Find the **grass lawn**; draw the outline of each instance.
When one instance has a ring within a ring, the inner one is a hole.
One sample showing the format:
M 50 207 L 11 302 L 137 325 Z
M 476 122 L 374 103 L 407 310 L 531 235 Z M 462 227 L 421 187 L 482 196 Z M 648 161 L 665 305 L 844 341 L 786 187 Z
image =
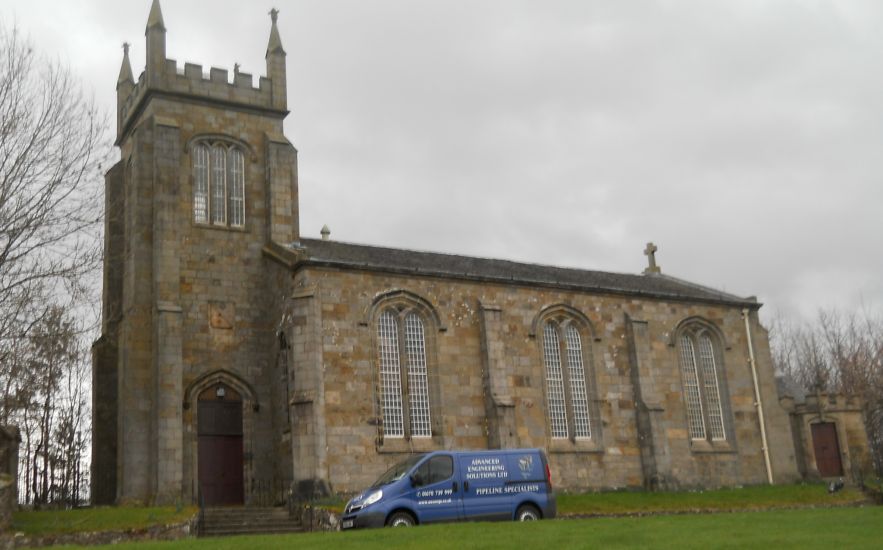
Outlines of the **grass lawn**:
M 378 529 L 355 532 L 193 539 L 167 543 L 120 544 L 113 548 L 141 550 L 209 549 L 214 550 L 239 549 L 287 549 L 383 550 L 413 548 L 446 550 L 450 549 L 575 548 L 798 548 L 802 549 L 821 548 L 880 548 L 883 537 L 883 507 L 787 510 L 717 514 L 561 520 L 530 523 L 475 523 L 426 526 L 408 529 Z
M 14 512 L 12 531 L 25 533 L 27 535 L 43 535 L 90 531 L 109 531 L 145 528 L 154 525 L 162 525 L 184 521 L 198 512 L 195 507 L 185 507 L 178 513 L 174 507 L 97 507 L 72 510 L 30 511 Z
M 862 492 L 852 488 L 846 488 L 830 496 L 824 484 L 795 484 L 793 485 L 759 486 L 691 492 L 610 492 L 579 494 L 558 494 L 557 499 L 559 515 L 613 515 L 655 513 L 673 513 L 697 511 L 725 511 L 814 506 L 843 505 L 861 502 L 866 498 Z
M 757 486 L 689 492 L 663 492 L 623 491 L 557 495 L 558 512 L 560 516 L 611 516 L 637 514 L 755 510 L 781 508 L 848 505 L 864 502 L 867 498 L 859 489 L 847 488 L 829 496 L 826 484 L 792 484 L 794 485 Z M 341 515 L 346 501 L 333 498 L 316 501 L 315 505 Z

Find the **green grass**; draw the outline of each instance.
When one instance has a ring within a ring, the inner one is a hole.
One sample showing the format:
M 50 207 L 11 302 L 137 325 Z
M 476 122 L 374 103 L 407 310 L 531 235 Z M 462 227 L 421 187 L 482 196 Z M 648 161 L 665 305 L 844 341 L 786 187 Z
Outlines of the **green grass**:
M 774 508 L 813 507 L 854 504 L 864 500 L 862 493 L 857 490 L 847 488 L 833 495 L 828 494 L 823 484 L 801 484 L 797 485 L 764 486 L 691 492 L 608 492 L 581 494 L 561 494 L 557 497 L 559 516 L 608 516 L 638 514 L 754 510 Z M 196 513 L 195 508 L 186 508 L 177 513 L 174 508 L 101 507 L 88 509 L 56 511 L 21 512 L 14 514 L 12 530 L 31 535 L 45 535 L 76 532 L 139 529 L 151 526 L 182 522 Z M 344 503 L 341 499 L 330 498 L 315 503 L 340 514 Z
M 557 494 L 558 514 L 564 516 L 598 516 L 655 513 L 669 513 L 756 510 L 776 508 L 839 506 L 864 502 L 867 498 L 858 489 L 846 488 L 833 495 L 829 495 L 825 484 L 796 484 L 792 485 L 757 486 L 699 491 L 663 492 L 624 491 L 589 493 Z M 330 497 L 313 504 L 339 514 L 343 512 L 345 501 Z
M 342 514 L 347 501 L 343 498 L 335 496 L 330 496 L 312 502 L 313 506 L 325 509 L 337 514 Z
M 605 518 L 544 521 L 533 523 L 476 523 L 427 526 L 408 529 L 377 529 L 356 532 L 190 539 L 167 543 L 116 544 L 115 549 L 151 550 L 206 549 L 217 550 L 258 548 L 267 550 L 296 548 L 302 550 L 333 548 L 337 550 L 447 549 L 576 548 L 796 548 L 802 549 L 861 548 L 879 548 L 883 539 L 883 507 L 787 510 L 725 514 L 675 515 L 634 518 Z
M 865 496 L 858 489 L 846 488 L 832 495 L 828 494 L 826 485 L 821 484 L 797 484 L 793 485 L 759 486 L 691 492 L 611 492 L 576 494 L 559 494 L 557 498 L 559 515 L 623 515 L 628 514 L 752 510 L 806 506 L 824 506 L 853 504 L 865 501 Z
M 162 525 L 183 522 L 198 512 L 195 507 L 186 507 L 179 511 L 172 507 L 97 507 L 71 510 L 25 511 L 14 513 L 11 530 L 29 535 L 46 535 L 77 532 L 110 531 L 146 528 L 153 525 Z

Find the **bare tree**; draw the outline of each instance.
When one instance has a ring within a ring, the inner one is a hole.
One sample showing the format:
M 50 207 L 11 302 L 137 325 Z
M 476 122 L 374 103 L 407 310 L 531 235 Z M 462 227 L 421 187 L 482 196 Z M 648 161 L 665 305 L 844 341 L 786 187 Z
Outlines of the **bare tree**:
M 883 473 L 883 316 L 863 308 L 860 312 L 846 313 L 834 310 L 819 312 L 814 321 L 796 325 L 779 316 L 773 319 L 771 326 L 771 344 L 775 366 L 778 372 L 788 375 L 808 392 L 822 391 L 843 393 L 861 396 L 865 403 L 865 421 L 877 471 Z
M 89 295 L 101 260 L 102 165 L 110 153 L 106 122 L 65 65 L 40 57 L 17 29 L 0 27 L 0 422 L 20 424 L 24 440 L 21 473 L 26 481 L 22 495 L 33 503 L 76 497 L 83 482 L 81 465 L 88 446 L 88 434 L 86 341 L 98 318 Z
M 83 277 L 98 266 L 100 255 L 97 236 L 101 217 L 101 165 L 109 151 L 104 142 L 106 123 L 91 100 L 85 98 L 78 83 L 63 65 L 39 58 L 17 29 L 9 31 L 0 28 L 0 319 L 0 339 L 7 339 L 26 334 L 31 325 L 45 315 L 50 298 L 60 293 L 75 296 L 82 291 Z

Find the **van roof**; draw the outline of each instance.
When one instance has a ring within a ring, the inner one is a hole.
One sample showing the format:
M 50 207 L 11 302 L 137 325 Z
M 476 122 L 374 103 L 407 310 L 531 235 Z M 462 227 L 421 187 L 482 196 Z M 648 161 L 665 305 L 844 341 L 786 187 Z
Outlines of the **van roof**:
M 523 453 L 538 452 L 542 454 L 543 450 L 539 448 L 520 448 L 516 449 L 487 449 L 465 450 L 438 450 L 425 453 L 428 455 L 433 454 L 452 454 L 456 455 L 469 454 L 491 454 L 514 453 Z

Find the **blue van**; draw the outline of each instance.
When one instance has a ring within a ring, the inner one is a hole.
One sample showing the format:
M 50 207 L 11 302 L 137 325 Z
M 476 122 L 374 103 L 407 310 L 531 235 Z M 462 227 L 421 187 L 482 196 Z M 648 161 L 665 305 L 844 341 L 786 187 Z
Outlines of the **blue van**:
M 389 469 L 374 484 L 347 503 L 341 523 L 342 529 L 388 526 L 408 526 L 426 523 L 466 520 L 475 521 L 506 520 L 525 521 L 556 517 L 556 505 L 547 458 L 541 449 L 520 449 L 514 450 L 470 451 L 439 451 L 409 457 Z

